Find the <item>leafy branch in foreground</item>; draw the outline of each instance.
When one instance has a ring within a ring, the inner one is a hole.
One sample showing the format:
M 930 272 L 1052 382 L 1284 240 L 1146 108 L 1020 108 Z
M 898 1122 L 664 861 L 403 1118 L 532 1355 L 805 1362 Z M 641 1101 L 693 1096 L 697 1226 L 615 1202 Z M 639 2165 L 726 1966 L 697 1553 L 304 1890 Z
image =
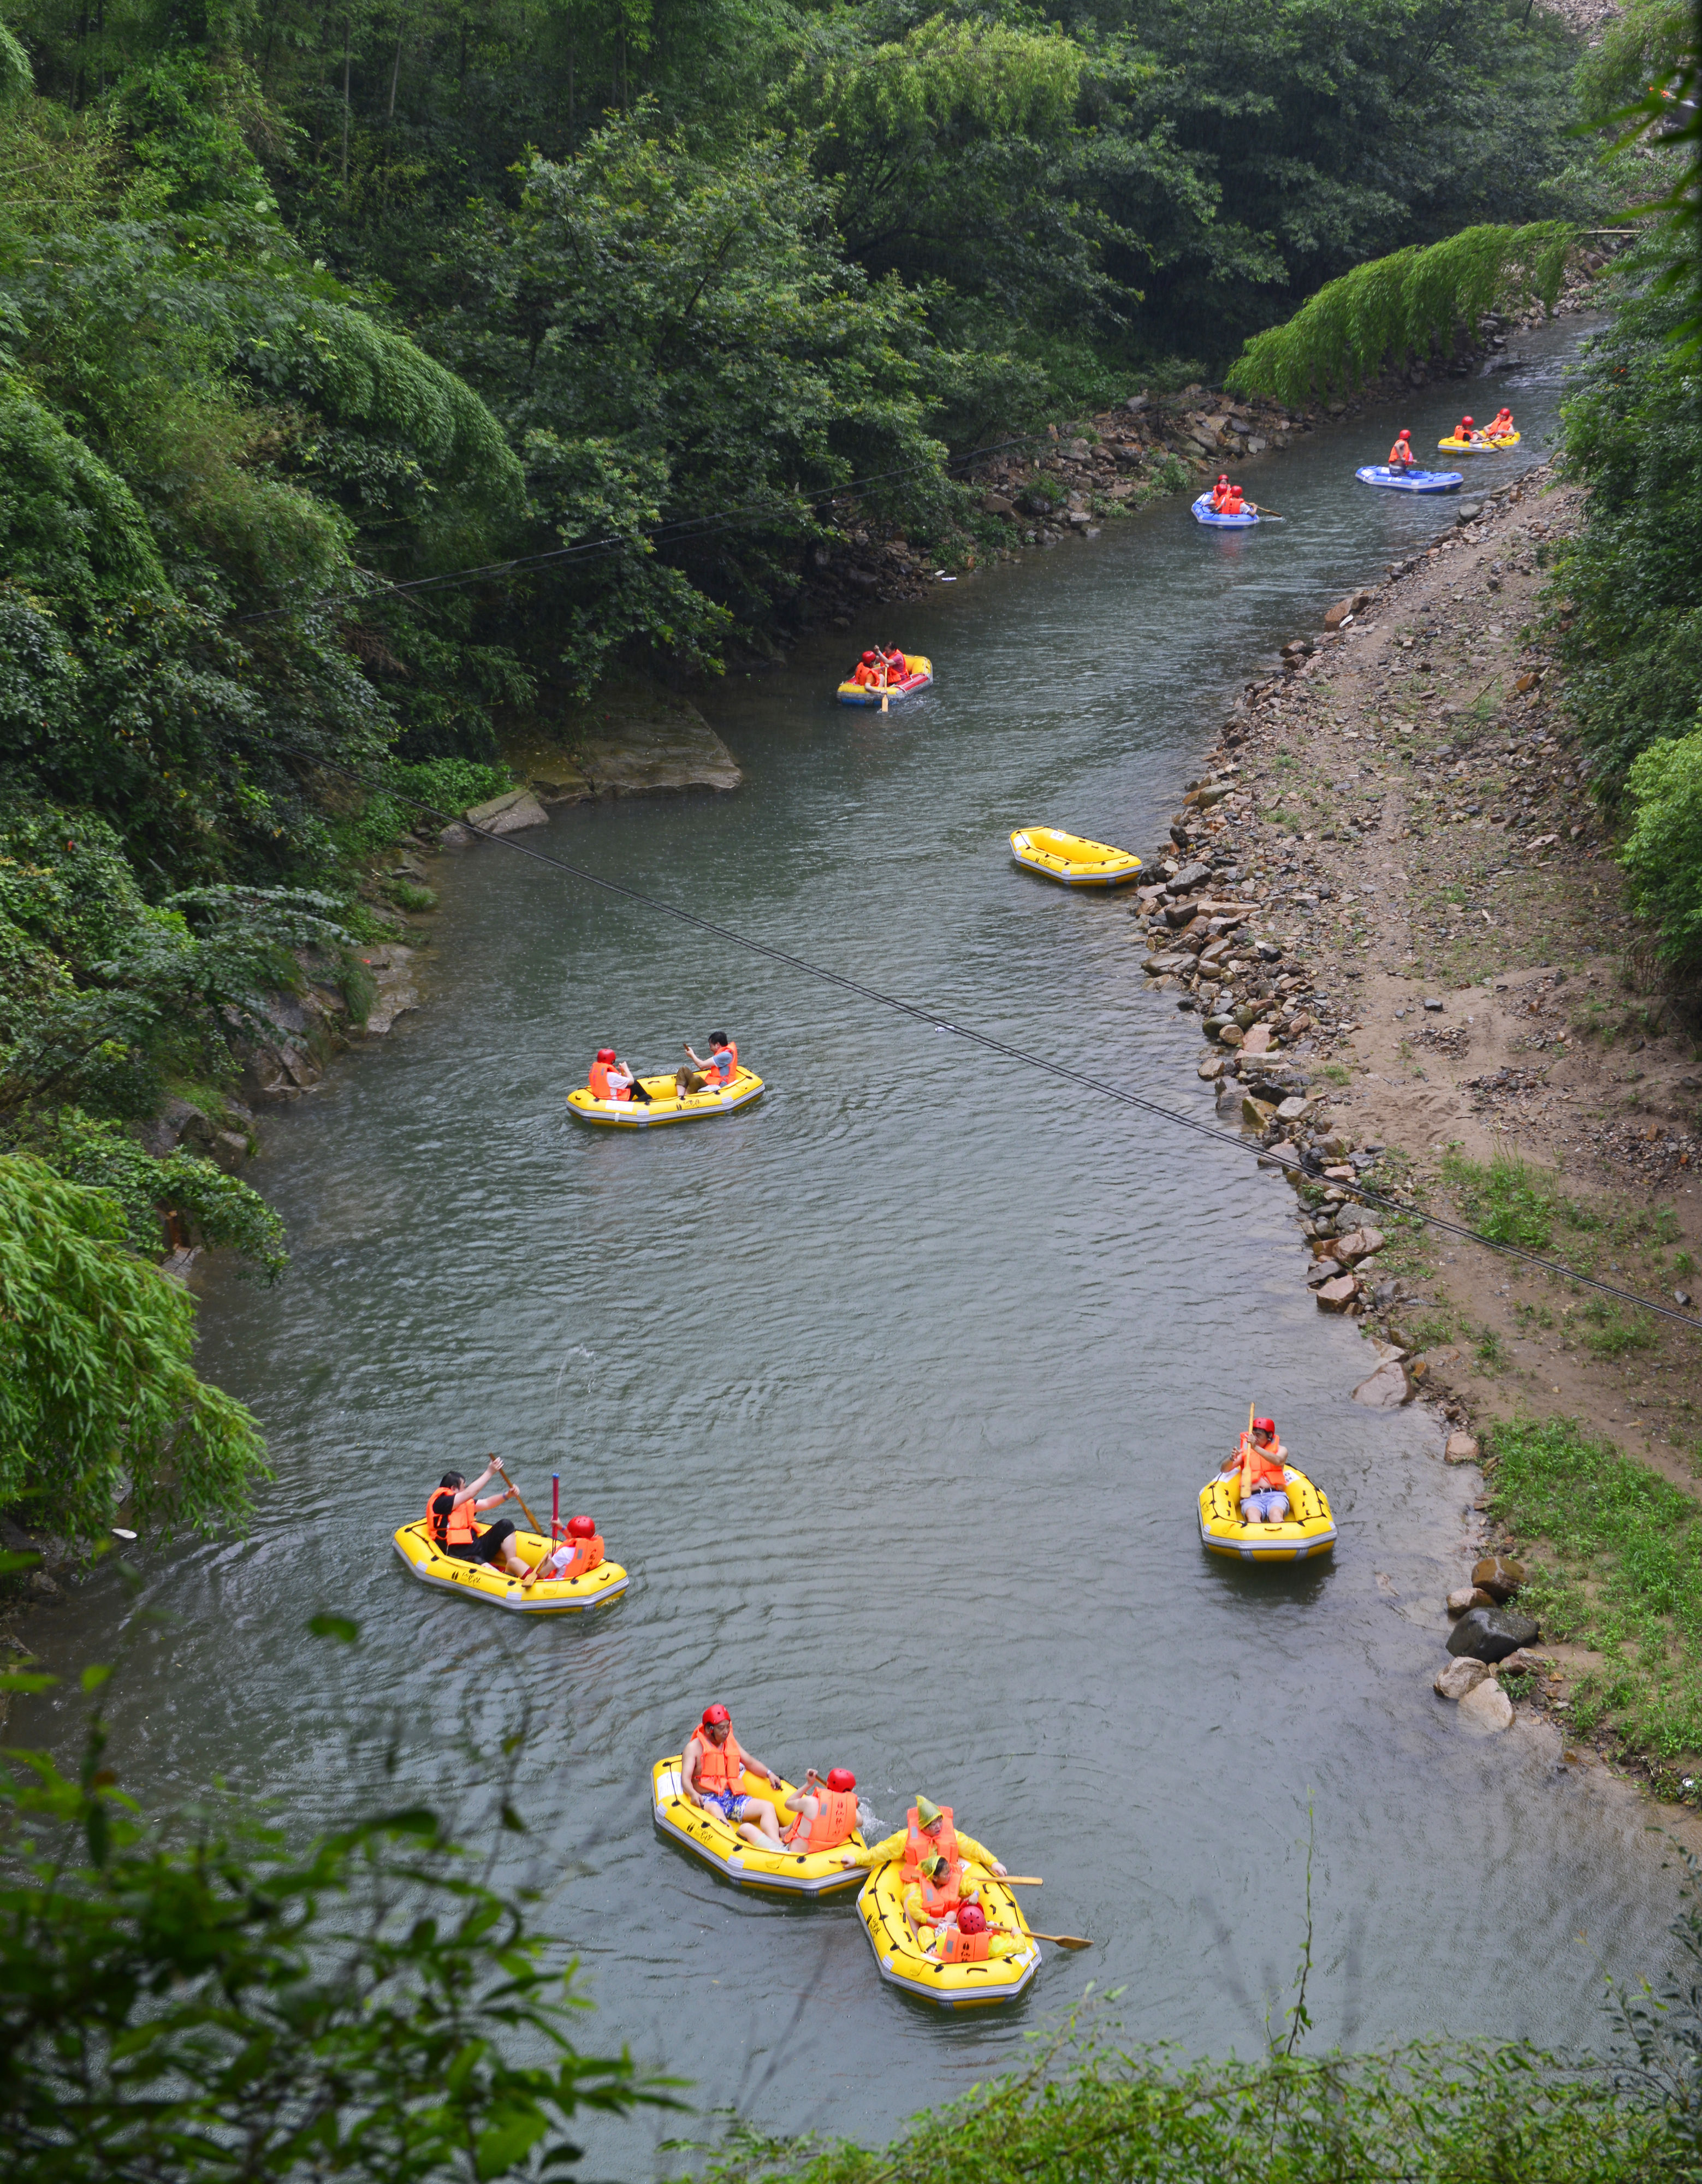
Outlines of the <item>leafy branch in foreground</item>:
M 1409 248 L 1364 264 L 1320 289 L 1293 318 L 1251 339 L 1225 380 L 1227 387 L 1298 404 L 1332 390 L 1350 391 L 1396 363 L 1429 357 L 1433 347 L 1448 357 L 1484 313 L 1504 304 L 1527 304 L 1533 295 L 1551 309 L 1560 289 L 1573 230 L 1566 222 L 1550 220 L 1521 226 L 1475 226 L 1426 248 Z
M 582 2056 L 566 2034 L 579 2001 L 550 1942 L 531 1930 L 525 1897 L 506 1897 L 481 1878 L 432 1812 L 410 1808 L 367 1818 L 293 1856 L 276 1832 L 193 1814 L 190 1841 L 168 1844 L 115 1783 L 98 1720 L 75 1780 L 42 1752 L 11 1752 L 0 1783 L 0 2121 L 9 2176 L 22 2184 L 106 2184 L 117 2176 L 180 2184 L 260 2184 L 308 2174 L 404 2184 L 427 2178 L 488 2179 L 571 2169 L 582 2152 L 565 2128 L 575 2113 L 673 2104 L 661 2081 L 640 2077 L 630 2059 Z M 352 1626 L 323 1617 L 326 1635 L 352 1635 Z M 48 1679 L 11 1676 L 0 1683 L 37 1687 Z
M 203 1529 L 245 1515 L 254 1480 L 266 1475 L 264 1445 L 252 1414 L 222 1391 L 200 1382 L 192 1369 L 195 1304 L 186 1290 L 127 1248 L 126 1212 L 109 1191 L 69 1182 L 28 1155 L 0 1155 L 0 1506 L 18 1508 L 39 1528 L 81 1540 L 103 1530 L 126 1492 L 143 1523 Z

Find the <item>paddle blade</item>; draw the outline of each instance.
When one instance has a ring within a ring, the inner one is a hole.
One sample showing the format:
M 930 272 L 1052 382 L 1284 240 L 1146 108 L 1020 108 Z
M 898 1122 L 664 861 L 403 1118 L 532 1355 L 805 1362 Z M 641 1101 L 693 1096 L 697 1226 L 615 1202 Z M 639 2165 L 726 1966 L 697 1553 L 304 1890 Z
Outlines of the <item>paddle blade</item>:
M 996 1886 L 1043 1886 L 1042 1877 L 1007 1875 L 994 1877 Z
M 1030 1929 L 1033 1938 L 1046 1941 L 1070 1951 L 1078 1951 L 1091 1947 L 1093 1944 L 1090 1939 L 1070 1936 L 1045 1933 Z

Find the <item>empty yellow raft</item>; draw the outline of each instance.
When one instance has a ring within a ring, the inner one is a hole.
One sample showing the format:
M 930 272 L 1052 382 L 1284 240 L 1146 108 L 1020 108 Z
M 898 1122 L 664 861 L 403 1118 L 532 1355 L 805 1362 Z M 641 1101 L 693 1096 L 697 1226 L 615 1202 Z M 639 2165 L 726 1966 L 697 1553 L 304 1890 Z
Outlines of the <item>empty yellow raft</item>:
M 766 1892 L 814 1898 L 857 1888 L 866 1877 L 861 1867 L 845 1868 L 840 1862 L 840 1849 L 812 1853 L 763 1851 L 745 1841 L 717 1811 L 691 1805 L 682 1791 L 683 1754 L 659 1759 L 652 1770 L 653 1816 L 656 1826 L 739 1886 Z M 765 1779 L 746 1772 L 744 1791 L 775 1803 L 783 1830 L 790 1823 L 782 1802 L 796 1786 L 785 1782 L 778 1791 L 771 1790 Z M 865 1839 L 855 1832 L 844 1847 L 862 1849 Z
M 1437 442 L 1439 448 L 1453 453 L 1481 454 L 1500 451 L 1518 445 L 1522 436 L 1516 432 L 1510 435 L 1492 439 L 1466 442 L 1450 436 Z
M 610 1604 L 627 1590 L 630 1581 L 627 1569 L 606 1559 L 594 1568 L 571 1580 L 542 1580 L 526 1589 L 505 1572 L 484 1563 L 465 1561 L 444 1553 L 430 1540 L 425 1518 L 399 1528 L 393 1536 L 394 1548 L 413 1576 L 423 1583 L 527 1615 L 581 1613 Z M 541 1535 L 516 1530 L 511 1537 L 518 1552 L 535 1568 L 550 1549 L 550 1542 Z
M 1012 2001 L 1030 1986 L 1040 1965 L 1040 1945 L 1031 1936 L 1014 1893 L 972 1863 L 964 1866 L 966 1880 L 979 1886 L 989 1925 L 1016 1929 L 1024 1938 L 1024 1946 L 1011 1956 L 979 1964 L 945 1964 L 922 1953 L 903 1913 L 902 1862 L 895 1858 L 869 1875 L 857 1905 L 884 1981 L 948 2009 L 983 2006 Z
M 1197 1501 L 1202 1542 L 1209 1552 L 1239 1559 L 1257 1562 L 1296 1562 L 1329 1552 L 1336 1541 L 1336 1530 L 1325 1495 L 1300 1471 L 1285 1465 L 1285 1485 L 1290 1499 L 1290 1519 L 1275 1526 L 1245 1523 L 1240 1516 L 1237 1474 L 1220 1474 L 1202 1490 Z
M 763 1080 L 740 1064 L 726 1088 L 708 1087 L 680 1098 L 673 1076 L 643 1078 L 637 1080 L 651 1095 L 650 1101 L 599 1100 L 585 1086 L 566 1095 L 569 1110 L 582 1121 L 595 1125 L 629 1129 L 651 1128 L 728 1113 L 759 1098 L 765 1089 Z
M 1141 868 L 1141 860 L 1131 853 L 1052 828 L 1032 827 L 1013 832 L 1009 838 L 1013 857 L 1019 864 L 1069 886 L 1116 886 L 1132 879 Z

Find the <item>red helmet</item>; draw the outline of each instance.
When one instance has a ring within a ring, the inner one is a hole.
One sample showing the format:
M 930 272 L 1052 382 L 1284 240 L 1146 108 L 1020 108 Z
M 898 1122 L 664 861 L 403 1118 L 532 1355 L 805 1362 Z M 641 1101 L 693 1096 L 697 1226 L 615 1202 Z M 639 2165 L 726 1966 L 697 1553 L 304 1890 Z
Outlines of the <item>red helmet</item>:
M 957 1914 L 957 1921 L 959 1932 L 966 1936 L 973 1936 L 983 1933 L 986 1930 L 986 1920 L 984 1910 L 979 1903 L 964 1903 L 958 1905 Z
M 1257 1433 L 1261 1432 L 1275 1435 L 1276 1430 L 1274 1420 L 1268 1418 L 1256 1418 L 1253 1423 L 1253 1430 Z
M 1217 482 L 1221 485 L 1227 482 L 1226 473 L 1220 473 Z
M 1463 418 L 1462 422 L 1465 426 L 1470 426 L 1473 425 L 1474 420 L 1468 415 Z
M 730 1715 L 727 1707 L 719 1703 L 713 1703 L 705 1708 L 701 1718 L 702 1726 L 708 1727 L 730 1724 Z
M 847 1792 L 853 1791 L 856 1786 L 856 1777 L 848 1769 L 835 1767 L 829 1770 L 826 1778 L 826 1783 L 829 1789 L 834 1791 Z
M 877 658 L 876 653 L 873 649 L 865 651 L 862 657 L 862 664 L 875 664 Z
M 610 1047 L 598 1050 L 595 1058 L 599 1063 L 610 1064 L 617 1061 L 617 1051 Z
M 590 1516 L 583 1514 L 574 1516 L 568 1520 L 566 1529 L 568 1536 L 574 1539 L 590 1539 L 595 1535 L 595 1526 L 594 1519 Z
M 1402 428 L 1397 437 L 1403 441 L 1410 438 L 1410 432 L 1409 428 Z

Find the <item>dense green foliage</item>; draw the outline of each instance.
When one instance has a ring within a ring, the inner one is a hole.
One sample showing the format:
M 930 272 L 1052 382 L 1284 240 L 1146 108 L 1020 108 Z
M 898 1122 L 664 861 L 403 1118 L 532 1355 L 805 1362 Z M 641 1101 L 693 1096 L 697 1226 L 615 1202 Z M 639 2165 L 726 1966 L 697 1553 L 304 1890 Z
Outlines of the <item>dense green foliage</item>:
M 139 1518 L 165 1531 L 243 1515 L 254 1479 L 263 1474 L 263 1448 L 254 1419 L 238 1403 L 197 1379 L 191 1368 L 194 1305 L 185 1290 L 127 1247 L 125 1214 L 109 1191 L 68 1182 L 29 1156 L 0 1155 L 0 1500 L 45 1532 L 84 1539 L 104 1529 L 122 1498 Z
M 1548 222 L 1521 227 L 1475 226 L 1426 248 L 1411 248 L 1365 264 L 1321 289 L 1288 321 L 1252 339 L 1225 382 L 1232 387 L 1297 404 L 1335 391 L 1351 392 L 1390 367 L 1452 356 L 1485 313 L 1498 308 L 1522 309 L 1535 297 L 1551 308 L 1560 288 L 1572 231 L 1563 222 Z
M 314 2174 L 399 2184 L 430 2178 L 486 2179 L 570 2170 L 581 2153 L 567 2127 L 578 2112 L 617 2113 L 667 2097 L 621 2057 L 587 2058 L 568 2037 L 577 2000 L 559 1947 L 537 1930 L 532 1901 L 494 1889 L 432 1813 L 418 1808 L 374 1815 L 293 1852 L 282 1836 L 211 1805 L 153 1824 L 118 1786 L 97 1721 L 77 1779 L 65 1777 L 44 1752 L 10 1752 L 0 1783 L 0 2119 L 9 2176 L 23 2184 L 107 2184 L 114 2176 L 174 2179 L 176 2184 L 255 2184 Z M 53 1680 L 14 1674 L 3 1680 L 14 1690 Z
M 1702 1512 L 1694 1500 L 1643 1464 L 1585 1435 L 1571 1421 L 1552 1419 L 1498 1424 L 1492 1435 L 1493 1508 L 1518 1538 L 1543 1543 L 1546 1555 L 1526 1596 L 1549 1634 L 1599 1649 L 1604 1663 L 1576 1680 L 1574 1718 L 1582 1735 L 1604 1725 L 1637 1750 L 1664 1761 L 1702 1752 Z

